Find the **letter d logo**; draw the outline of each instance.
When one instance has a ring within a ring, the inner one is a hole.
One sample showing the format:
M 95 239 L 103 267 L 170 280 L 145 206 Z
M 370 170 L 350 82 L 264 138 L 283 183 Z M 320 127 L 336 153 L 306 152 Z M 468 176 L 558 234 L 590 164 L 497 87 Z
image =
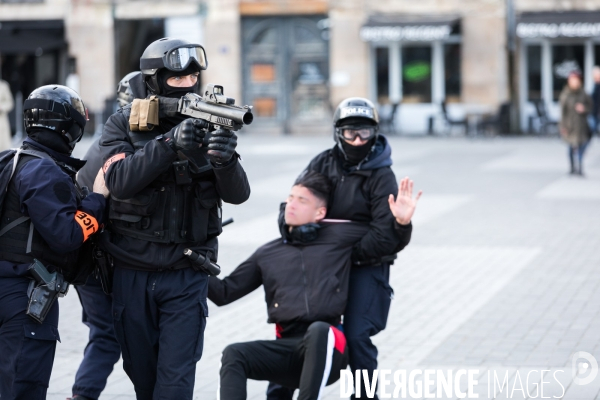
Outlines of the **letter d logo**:
M 573 383 L 580 385 L 586 385 L 590 383 L 595 379 L 598 374 L 598 363 L 594 356 L 589 353 L 580 351 L 573 354 L 572 359 L 572 369 Z M 590 370 L 589 374 L 585 377 L 581 377 L 577 375 L 582 375 L 589 370 Z M 584 359 L 588 362 L 583 362 L 579 361 L 580 359 Z

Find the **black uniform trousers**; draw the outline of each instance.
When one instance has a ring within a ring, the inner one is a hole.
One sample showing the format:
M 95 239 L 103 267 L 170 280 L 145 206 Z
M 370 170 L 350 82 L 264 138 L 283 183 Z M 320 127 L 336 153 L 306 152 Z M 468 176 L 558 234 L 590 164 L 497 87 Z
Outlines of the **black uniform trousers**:
M 41 325 L 26 314 L 28 302 L 27 289 L 31 280 L 23 277 L 1 277 L 0 282 L 0 400 L 45 400 L 55 355 L 56 341 L 60 340 L 57 329 L 59 314 L 58 301 L 55 301 L 44 321 Z
M 82 307 L 82 322 L 89 327 L 89 340 L 84 352 L 84 357 L 76 374 L 75 381 L 72 391 L 73 395 L 81 395 L 93 399 L 97 399 L 105 388 L 108 377 L 112 372 L 114 365 L 119 359 L 121 354 L 120 347 L 115 335 L 112 314 L 112 296 L 104 293 L 99 280 L 91 275 L 87 280 L 85 285 L 75 287 L 79 296 Z
M 349 364 L 352 371 L 361 370 L 368 370 L 370 379 L 372 379 L 373 371 L 377 368 L 377 358 L 378 352 L 376 346 L 371 342 L 371 337 L 385 329 L 392 298 L 393 291 L 389 284 L 389 264 L 383 264 L 378 266 L 368 267 L 353 267 L 350 274 L 349 293 L 348 302 L 344 316 L 344 329 L 347 338 L 350 356 Z M 367 398 L 363 380 L 361 380 L 361 396 L 356 398 Z
M 208 312 L 206 301 L 208 282 L 208 276 L 204 273 L 195 271 L 190 268 L 157 272 L 115 268 L 113 291 L 113 313 L 115 332 L 121 347 L 125 371 L 132 381 L 138 400 L 192 400 L 195 380 L 196 363 L 201 359 L 203 347 L 204 331 Z
M 298 400 L 315 400 L 319 399 L 324 387 L 337 381 L 340 375 L 340 370 L 345 369 L 348 362 L 348 353 L 344 334 L 339 330 L 326 322 L 313 322 L 303 336 L 273 340 L 238 343 L 227 346 L 223 352 L 220 374 L 219 395 L 221 400 L 243 400 L 247 398 L 246 384 L 247 379 L 262 380 L 268 380 L 287 387 L 300 389 Z
M 389 264 L 383 264 L 378 266 L 368 267 L 352 267 L 350 275 L 349 296 L 344 317 L 344 332 L 349 350 L 350 362 L 350 367 L 353 372 L 358 369 L 368 371 L 371 379 L 374 371 L 377 367 L 377 358 L 378 352 L 376 346 L 372 343 L 371 338 L 385 328 L 392 299 L 393 291 L 389 284 Z M 292 400 L 293 390 L 280 384 L 270 383 L 267 393 L 267 400 Z M 361 387 L 360 398 L 366 398 L 364 383 L 361 379 Z

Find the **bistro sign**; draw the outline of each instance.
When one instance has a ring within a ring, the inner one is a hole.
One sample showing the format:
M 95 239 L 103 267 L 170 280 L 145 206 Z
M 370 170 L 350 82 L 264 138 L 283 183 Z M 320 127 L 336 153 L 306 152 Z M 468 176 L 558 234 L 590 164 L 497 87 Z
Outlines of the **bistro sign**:
M 570 38 L 583 38 L 600 36 L 600 23 L 596 22 L 580 22 L 558 23 L 542 23 L 522 22 L 517 25 L 516 33 L 518 37 L 522 39 L 539 38 L 557 38 L 561 37 Z
M 363 26 L 360 31 L 360 38 L 366 42 L 393 41 L 429 41 L 442 40 L 448 38 L 452 31 L 452 25 L 406 25 L 404 26 Z

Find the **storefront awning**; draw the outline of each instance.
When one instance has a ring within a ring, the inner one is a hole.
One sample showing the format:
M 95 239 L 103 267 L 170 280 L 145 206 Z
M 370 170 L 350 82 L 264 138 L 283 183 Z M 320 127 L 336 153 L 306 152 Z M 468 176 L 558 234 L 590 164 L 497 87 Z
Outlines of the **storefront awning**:
M 362 40 L 367 42 L 390 41 L 429 41 L 442 40 L 448 37 L 452 34 L 458 34 L 460 27 L 460 18 L 455 16 L 433 16 L 411 15 L 383 14 L 370 16 L 367 22 L 360 30 L 360 36 Z
M 534 12 L 522 13 L 518 18 L 516 33 L 518 37 L 523 39 L 536 38 L 584 38 L 600 36 L 600 11 L 570 11 L 568 12 Z
M 45 21 L 0 21 L 0 54 L 19 54 L 38 53 L 40 48 L 42 52 L 46 52 L 67 47 L 64 37 L 64 25 L 62 20 L 47 20 Z

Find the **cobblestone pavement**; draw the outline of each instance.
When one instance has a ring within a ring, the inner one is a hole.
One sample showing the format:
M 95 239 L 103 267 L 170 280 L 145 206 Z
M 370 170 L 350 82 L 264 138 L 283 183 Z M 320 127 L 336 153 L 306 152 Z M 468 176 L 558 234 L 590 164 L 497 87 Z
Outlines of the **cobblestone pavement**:
M 600 391 L 600 376 L 587 385 L 574 385 L 571 370 L 573 353 L 583 351 L 600 358 L 600 147 L 597 138 L 589 148 L 585 162 L 585 178 L 568 176 L 566 147 L 557 139 L 521 138 L 468 139 L 458 138 L 391 138 L 396 177 L 410 176 L 424 192 L 415 217 L 412 243 L 400 254 L 390 277 L 395 293 L 386 330 L 373 338 L 380 351 L 380 369 L 410 371 L 432 369 L 439 371 L 478 370 L 475 392 L 482 398 L 537 398 L 595 399 Z M 261 137 L 240 136 L 239 149 L 252 186 L 252 199 L 240 206 L 225 206 L 224 216 L 236 219 L 222 235 L 219 261 L 226 275 L 263 243 L 277 236 L 276 218 L 278 203 L 285 198 L 294 179 L 313 155 L 333 144 L 329 138 Z M 274 338 L 274 327 L 267 324 L 263 291 L 259 290 L 233 304 L 219 309 L 211 303 L 203 356 L 197 367 L 195 399 L 215 399 L 221 349 L 232 342 Z M 58 346 L 48 399 L 63 400 L 68 395 L 87 340 L 88 329 L 80 322 L 81 310 L 77 296 L 73 293 L 61 300 L 60 342 Z M 133 389 L 119 362 L 110 378 L 101 400 L 135 399 Z M 266 382 L 248 381 L 248 399 L 264 399 Z M 340 399 L 340 383 L 330 385 L 324 399 Z M 426 392 L 405 394 L 410 398 L 426 397 Z M 456 388 L 452 393 L 439 392 L 447 398 L 457 398 Z M 579 362 L 580 378 L 588 375 Z M 462 379 L 461 388 L 466 390 L 466 379 Z M 394 390 L 393 380 L 386 393 Z

